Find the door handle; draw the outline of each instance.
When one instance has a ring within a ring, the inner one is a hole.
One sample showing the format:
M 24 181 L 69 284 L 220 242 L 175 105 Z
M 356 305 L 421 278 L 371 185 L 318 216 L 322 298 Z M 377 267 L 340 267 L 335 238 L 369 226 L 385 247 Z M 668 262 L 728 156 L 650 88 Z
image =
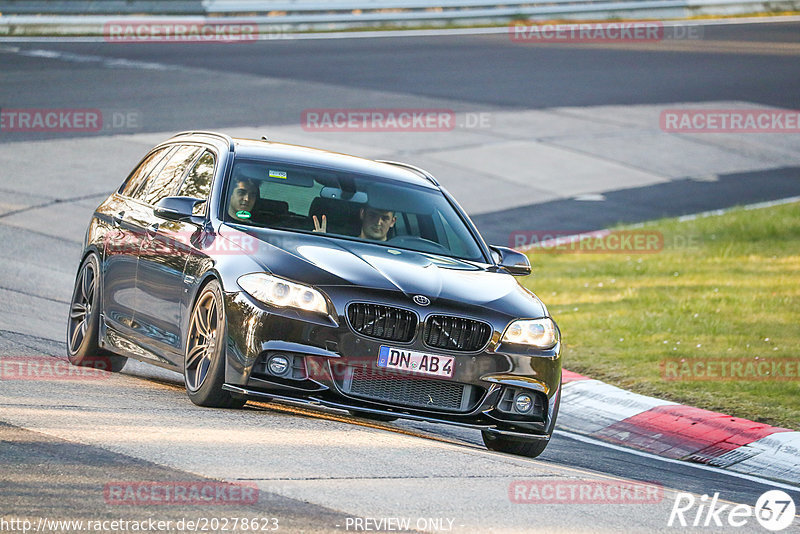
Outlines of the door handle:
M 154 223 L 146 227 L 146 234 L 149 239 L 153 239 L 156 235 L 159 228 L 159 224 L 158 223 Z
M 112 227 L 116 228 L 120 227 L 125 214 L 125 211 L 121 211 L 117 213 L 112 215 L 111 219 L 111 223 Z

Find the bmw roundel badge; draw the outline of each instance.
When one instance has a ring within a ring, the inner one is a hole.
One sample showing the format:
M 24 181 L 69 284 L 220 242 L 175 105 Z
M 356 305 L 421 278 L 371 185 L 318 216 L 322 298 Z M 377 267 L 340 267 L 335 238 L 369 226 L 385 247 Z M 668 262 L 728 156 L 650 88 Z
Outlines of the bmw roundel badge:
M 429 298 L 423 295 L 416 295 L 413 297 L 413 301 L 417 304 L 421 306 L 428 306 L 431 302 Z

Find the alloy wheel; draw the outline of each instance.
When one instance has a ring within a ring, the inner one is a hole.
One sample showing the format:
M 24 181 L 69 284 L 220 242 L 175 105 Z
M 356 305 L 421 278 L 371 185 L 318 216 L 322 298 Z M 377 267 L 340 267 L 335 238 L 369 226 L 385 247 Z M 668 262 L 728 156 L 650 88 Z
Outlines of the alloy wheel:
M 84 265 L 78 278 L 75 289 L 70 310 L 68 338 L 70 352 L 74 354 L 78 351 L 84 340 L 92 319 L 92 305 L 97 284 L 97 278 L 93 262 L 87 261 Z
M 205 291 L 198 301 L 191 318 L 185 368 L 185 376 L 187 387 L 190 391 L 197 391 L 202 385 L 207 377 L 216 350 L 219 322 L 217 301 L 212 291 Z

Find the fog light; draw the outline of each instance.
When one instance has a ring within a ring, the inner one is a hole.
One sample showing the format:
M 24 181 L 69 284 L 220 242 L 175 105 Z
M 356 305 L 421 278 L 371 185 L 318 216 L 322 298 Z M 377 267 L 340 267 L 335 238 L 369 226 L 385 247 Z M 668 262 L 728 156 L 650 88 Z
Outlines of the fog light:
M 281 355 L 273 355 L 269 360 L 267 365 L 270 373 L 277 376 L 283 376 L 289 373 L 291 370 L 289 359 L 285 356 Z
M 530 395 L 523 393 L 520 394 L 515 397 L 515 409 L 520 413 L 525 414 L 531 411 L 533 407 L 533 400 Z

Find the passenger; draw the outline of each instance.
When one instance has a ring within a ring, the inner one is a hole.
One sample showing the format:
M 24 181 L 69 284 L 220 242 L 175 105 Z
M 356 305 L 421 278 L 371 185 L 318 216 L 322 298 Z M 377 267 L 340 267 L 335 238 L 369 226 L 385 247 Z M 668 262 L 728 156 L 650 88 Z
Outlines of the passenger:
M 359 237 L 362 239 L 368 239 L 378 241 L 386 241 L 389 230 L 396 224 L 396 217 L 393 211 L 383 210 L 370 207 L 360 209 L 361 230 Z M 314 232 L 326 233 L 327 229 L 327 219 L 324 213 L 319 221 L 316 215 L 313 216 L 314 228 Z

